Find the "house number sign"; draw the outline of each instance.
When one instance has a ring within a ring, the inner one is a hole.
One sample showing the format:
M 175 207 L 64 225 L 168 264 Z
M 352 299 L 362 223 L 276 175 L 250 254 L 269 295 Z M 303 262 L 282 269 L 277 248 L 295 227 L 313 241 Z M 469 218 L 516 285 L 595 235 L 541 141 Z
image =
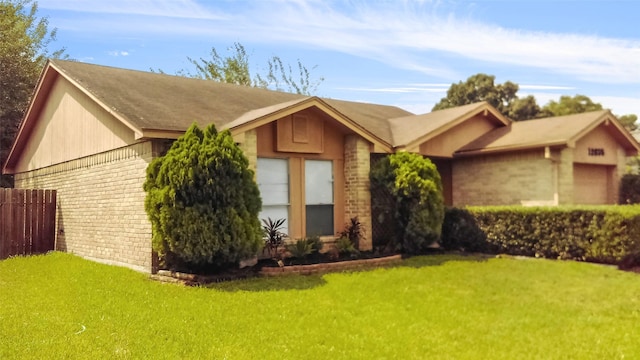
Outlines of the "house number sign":
M 605 150 L 602 148 L 588 148 L 588 155 L 591 156 L 604 156 L 605 154 Z

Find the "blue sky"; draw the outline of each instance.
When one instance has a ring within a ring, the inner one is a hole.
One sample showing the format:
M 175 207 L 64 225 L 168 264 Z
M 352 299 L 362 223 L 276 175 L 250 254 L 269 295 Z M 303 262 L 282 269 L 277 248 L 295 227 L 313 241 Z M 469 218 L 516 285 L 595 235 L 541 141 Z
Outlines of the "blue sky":
M 483 1 L 363 1 L 277 0 L 232 1 L 178 0 L 39 0 L 39 16 L 48 16 L 51 27 L 58 28 L 58 39 L 54 45 L 65 48 L 71 58 L 85 62 L 140 70 L 159 69 L 169 73 L 192 68 L 186 58 L 207 57 L 212 46 L 222 53 L 235 42 L 241 42 L 248 51 L 254 71 L 260 71 L 269 56 L 276 55 L 293 64 L 299 59 L 319 77 L 326 78 L 317 90 L 320 96 L 349 100 L 395 105 L 416 113 L 428 112 L 446 93 L 448 86 L 479 72 L 495 75 L 497 82 L 512 81 L 520 85 L 519 96 L 534 95 L 541 105 L 562 95 L 584 94 L 620 115 L 632 113 L 640 115 L 640 1 L 630 0 L 596 1 L 505 0 Z

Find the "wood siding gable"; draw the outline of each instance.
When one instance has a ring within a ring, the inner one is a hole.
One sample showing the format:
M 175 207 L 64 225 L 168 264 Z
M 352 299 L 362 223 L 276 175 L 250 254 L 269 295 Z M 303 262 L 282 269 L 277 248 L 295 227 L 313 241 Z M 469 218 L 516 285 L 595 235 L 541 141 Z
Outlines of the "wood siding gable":
M 49 166 L 71 160 L 129 145 L 135 142 L 135 135 L 133 131 L 117 119 L 78 88 L 63 77 L 57 76 L 50 88 L 42 93 L 36 93 L 36 97 L 47 97 L 37 112 L 28 114 L 34 118 L 27 118 L 29 131 L 24 131 L 24 125 L 19 136 L 26 137 L 17 139 L 23 144 L 20 154 L 11 154 L 17 157 L 12 172 L 16 173 L 28 171 Z

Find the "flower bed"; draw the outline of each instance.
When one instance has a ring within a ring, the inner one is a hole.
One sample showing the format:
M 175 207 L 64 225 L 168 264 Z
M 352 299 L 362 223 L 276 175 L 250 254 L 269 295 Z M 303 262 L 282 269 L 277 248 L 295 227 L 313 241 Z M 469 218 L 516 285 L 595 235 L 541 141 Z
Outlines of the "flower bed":
M 258 276 L 271 277 L 295 274 L 308 275 L 332 272 L 360 270 L 392 265 L 402 262 L 402 255 L 391 255 L 391 256 L 363 259 L 332 262 L 326 262 L 304 265 L 286 265 L 279 267 L 262 266 L 257 272 L 249 268 L 240 269 L 220 274 L 209 275 L 195 274 L 166 270 L 160 270 L 155 274 L 151 275 L 151 279 L 163 282 L 172 283 L 176 283 L 191 286 L 203 285 L 209 283 L 242 279 Z

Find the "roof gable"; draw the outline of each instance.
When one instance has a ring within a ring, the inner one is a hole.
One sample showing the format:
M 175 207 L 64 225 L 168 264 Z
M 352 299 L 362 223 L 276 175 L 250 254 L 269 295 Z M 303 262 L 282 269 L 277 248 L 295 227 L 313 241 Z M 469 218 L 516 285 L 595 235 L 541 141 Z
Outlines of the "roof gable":
M 420 115 L 414 115 L 390 119 L 389 121 L 391 130 L 393 135 L 393 145 L 396 147 L 411 149 L 416 147 L 434 137 L 439 135 L 456 126 L 461 124 L 479 114 L 489 118 L 499 126 L 505 126 L 510 124 L 510 121 L 502 115 L 494 108 L 486 102 L 480 102 L 458 107 L 435 111 Z
M 635 154 L 640 150 L 640 145 L 608 110 L 597 111 L 564 116 L 514 122 L 510 126 L 494 130 L 463 147 L 457 151 L 455 155 L 469 155 L 481 153 L 494 152 L 545 147 L 550 146 L 563 146 L 574 147 L 577 141 L 603 123 L 612 124 L 611 134 L 625 150 L 629 156 Z

